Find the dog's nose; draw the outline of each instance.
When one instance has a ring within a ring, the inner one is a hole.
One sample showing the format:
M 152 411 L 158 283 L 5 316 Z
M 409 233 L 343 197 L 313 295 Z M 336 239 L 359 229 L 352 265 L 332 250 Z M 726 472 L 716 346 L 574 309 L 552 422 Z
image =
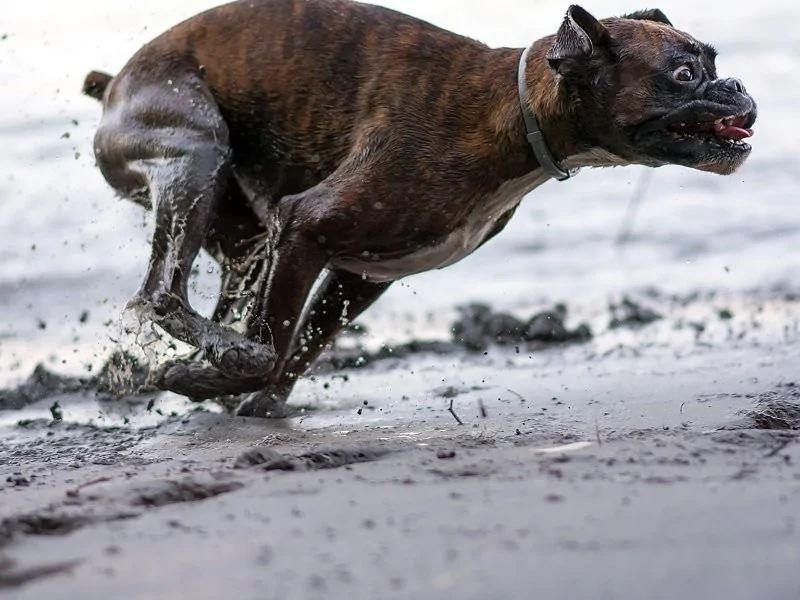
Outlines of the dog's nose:
M 743 83 L 740 79 L 731 77 L 724 80 L 721 85 L 722 89 L 731 93 L 746 93 L 746 89 Z

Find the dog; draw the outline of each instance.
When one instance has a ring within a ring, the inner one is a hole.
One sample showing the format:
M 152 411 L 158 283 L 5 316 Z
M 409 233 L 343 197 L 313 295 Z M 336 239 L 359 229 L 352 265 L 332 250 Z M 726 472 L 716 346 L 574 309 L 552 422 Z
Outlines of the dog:
M 528 48 L 494 48 L 387 8 L 344 0 L 243 0 L 214 8 L 178 24 L 140 49 L 115 77 L 94 70 L 85 79 L 83 93 L 102 101 L 104 111 L 94 138 L 94 153 L 101 173 L 118 194 L 155 210 L 151 256 L 144 282 L 128 308 L 158 324 L 166 333 L 201 350 L 205 360 L 177 360 L 158 367 L 155 385 L 197 399 L 248 394 L 237 410 L 241 416 L 277 416 L 296 382 L 340 331 L 402 277 L 448 266 L 469 255 L 502 231 L 526 194 L 547 181 L 572 179 L 582 167 L 677 165 L 723 175 L 732 174 L 746 161 L 758 109 L 740 79 L 717 77 L 714 48 L 678 29 L 658 8 L 600 20 L 576 4 L 569 7 L 556 33 L 533 42 Z M 219 301 L 210 320 L 190 308 L 187 279 L 201 247 L 221 264 L 223 278 Z

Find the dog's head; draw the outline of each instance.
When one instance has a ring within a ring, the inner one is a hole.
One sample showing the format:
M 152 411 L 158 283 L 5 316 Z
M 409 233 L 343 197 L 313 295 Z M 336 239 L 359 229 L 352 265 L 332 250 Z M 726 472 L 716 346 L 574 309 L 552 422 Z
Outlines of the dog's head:
M 545 57 L 563 86 L 578 122 L 581 139 L 630 163 L 654 166 L 673 164 L 721 174 L 731 174 L 743 164 L 752 149 L 743 140 L 751 135 L 756 116 L 756 104 L 739 79 L 719 78 L 716 71 L 714 48 L 675 28 L 660 10 L 645 10 L 622 17 L 598 20 L 581 7 L 572 5 Z

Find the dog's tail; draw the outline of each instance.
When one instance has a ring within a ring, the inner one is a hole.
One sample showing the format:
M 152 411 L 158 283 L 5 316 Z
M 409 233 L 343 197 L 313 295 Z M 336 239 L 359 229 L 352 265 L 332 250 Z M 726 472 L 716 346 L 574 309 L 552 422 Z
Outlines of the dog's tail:
M 107 88 L 113 79 L 113 76 L 103 72 L 95 71 L 91 71 L 85 78 L 82 90 L 82 93 L 97 100 L 102 101 Z

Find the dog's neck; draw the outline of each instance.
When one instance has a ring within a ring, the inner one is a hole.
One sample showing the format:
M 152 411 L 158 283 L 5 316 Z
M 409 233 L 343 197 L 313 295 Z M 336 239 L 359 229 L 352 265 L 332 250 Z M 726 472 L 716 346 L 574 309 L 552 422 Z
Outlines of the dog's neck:
M 527 106 L 535 116 L 549 152 L 560 169 L 612 166 L 623 164 L 622 159 L 600 148 L 594 148 L 581 141 L 579 116 L 575 113 L 564 86 L 558 79 L 546 60 L 545 55 L 551 44 L 551 39 L 545 38 L 534 43 L 529 50 L 525 68 Z M 500 48 L 491 51 L 491 97 L 493 102 L 490 119 L 499 152 L 505 156 L 514 171 L 530 172 L 541 168 L 532 148 L 527 139 L 527 130 L 523 119 L 518 88 L 517 70 L 523 49 Z

